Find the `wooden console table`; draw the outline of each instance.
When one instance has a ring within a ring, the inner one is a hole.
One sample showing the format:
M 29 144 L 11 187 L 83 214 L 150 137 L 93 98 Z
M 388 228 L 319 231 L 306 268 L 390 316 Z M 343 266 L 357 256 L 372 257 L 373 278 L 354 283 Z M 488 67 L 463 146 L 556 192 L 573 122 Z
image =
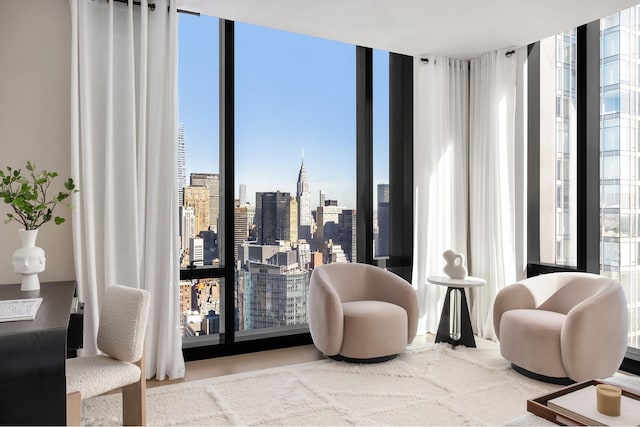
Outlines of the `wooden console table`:
M 19 425 L 66 425 L 66 392 L 65 363 L 67 352 L 67 331 L 75 289 L 75 282 L 41 283 L 40 291 L 20 292 L 20 285 L 0 285 L 0 300 L 42 297 L 43 301 L 33 321 L 0 322 L 0 420 L 0 424 Z

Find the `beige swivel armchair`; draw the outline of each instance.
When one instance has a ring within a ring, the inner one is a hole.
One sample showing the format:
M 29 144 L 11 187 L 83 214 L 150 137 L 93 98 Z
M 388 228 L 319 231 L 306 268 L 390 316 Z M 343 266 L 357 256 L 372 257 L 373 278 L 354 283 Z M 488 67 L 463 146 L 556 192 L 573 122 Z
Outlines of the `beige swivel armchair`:
M 100 316 L 97 343 L 99 350 L 106 354 L 89 357 L 82 357 L 67 360 L 66 368 L 67 388 L 67 425 L 80 425 L 81 417 L 81 399 L 99 395 L 112 390 L 122 389 L 123 410 L 123 425 L 146 425 L 146 380 L 144 370 L 144 341 L 150 303 L 150 295 L 149 291 L 114 285 L 107 288 Z
M 353 264 L 330 264 L 317 267 L 312 273 L 307 305 L 309 326 L 314 345 L 327 356 L 342 360 L 364 362 L 377 362 L 391 359 L 406 349 L 407 344 L 411 343 L 416 335 L 418 315 L 419 311 L 416 292 L 411 285 L 399 276 L 375 266 L 351 263 Z
M 596 274 L 563 272 L 546 274 L 530 278 L 506 287 L 497 294 L 493 310 L 494 329 L 500 341 L 500 352 L 518 372 L 538 379 L 563 384 L 591 379 L 609 377 L 618 369 L 626 351 L 628 330 L 628 310 L 623 290 L 617 281 Z

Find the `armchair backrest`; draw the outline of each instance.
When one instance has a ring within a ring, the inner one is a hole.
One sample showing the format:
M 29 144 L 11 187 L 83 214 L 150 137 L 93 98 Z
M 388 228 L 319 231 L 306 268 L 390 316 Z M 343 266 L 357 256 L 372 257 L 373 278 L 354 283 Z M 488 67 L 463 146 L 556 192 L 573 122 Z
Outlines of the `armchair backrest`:
M 537 307 L 541 310 L 554 311 L 557 313 L 567 314 L 571 309 L 585 300 L 610 288 L 617 285 L 616 281 L 610 278 L 595 274 L 583 273 L 555 273 L 554 278 L 556 291 Z
M 543 274 L 519 282 L 528 288 L 534 297 L 535 303 L 535 308 L 559 313 L 566 314 L 574 307 L 583 301 L 595 295 L 605 291 L 616 284 L 616 280 L 595 274 L 576 272 L 563 272 L 559 273 Z
M 378 268 L 366 264 L 350 263 L 335 263 L 333 264 L 327 264 L 317 267 L 318 274 L 327 275 L 330 283 L 335 290 L 342 302 L 348 302 L 368 299 L 366 295 L 367 290 L 365 278 L 367 268 Z
M 116 285 L 112 285 L 106 290 L 100 316 L 97 343 L 99 349 L 114 358 L 128 362 L 137 362 L 142 356 L 150 302 L 150 293 L 145 290 Z

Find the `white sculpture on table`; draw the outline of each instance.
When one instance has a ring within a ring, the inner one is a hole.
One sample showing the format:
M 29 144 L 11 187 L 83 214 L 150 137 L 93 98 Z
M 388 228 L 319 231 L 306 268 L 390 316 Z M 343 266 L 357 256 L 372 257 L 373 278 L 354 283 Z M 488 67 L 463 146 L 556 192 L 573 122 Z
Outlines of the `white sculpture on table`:
M 443 256 L 446 260 L 446 264 L 444 268 L 444 273 L 452 279 L 463 279 L 467 277 L 467 270 L 465 266 L 465 258 L 462 253 L 458 253 L 450 249 L 443 252 Z

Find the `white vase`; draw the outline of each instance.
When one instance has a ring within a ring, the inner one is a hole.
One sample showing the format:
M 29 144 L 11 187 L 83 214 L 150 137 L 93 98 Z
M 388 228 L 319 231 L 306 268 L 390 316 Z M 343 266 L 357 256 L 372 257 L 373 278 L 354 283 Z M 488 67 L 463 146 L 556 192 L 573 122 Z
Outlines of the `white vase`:
M 46 262 L 44 250 L 35 245 L 38 229 L 32 230 L 20 229 L 18 231 L 20 239 L 22 243 L 22 247 L 16 250 L 13 255 L 13 267 L 15 273 L 22 275 L 21 288 L 22 291 L 30 291 L 39 290 L 40 286 L 38 277 L 38 273 L 44 271 Z

